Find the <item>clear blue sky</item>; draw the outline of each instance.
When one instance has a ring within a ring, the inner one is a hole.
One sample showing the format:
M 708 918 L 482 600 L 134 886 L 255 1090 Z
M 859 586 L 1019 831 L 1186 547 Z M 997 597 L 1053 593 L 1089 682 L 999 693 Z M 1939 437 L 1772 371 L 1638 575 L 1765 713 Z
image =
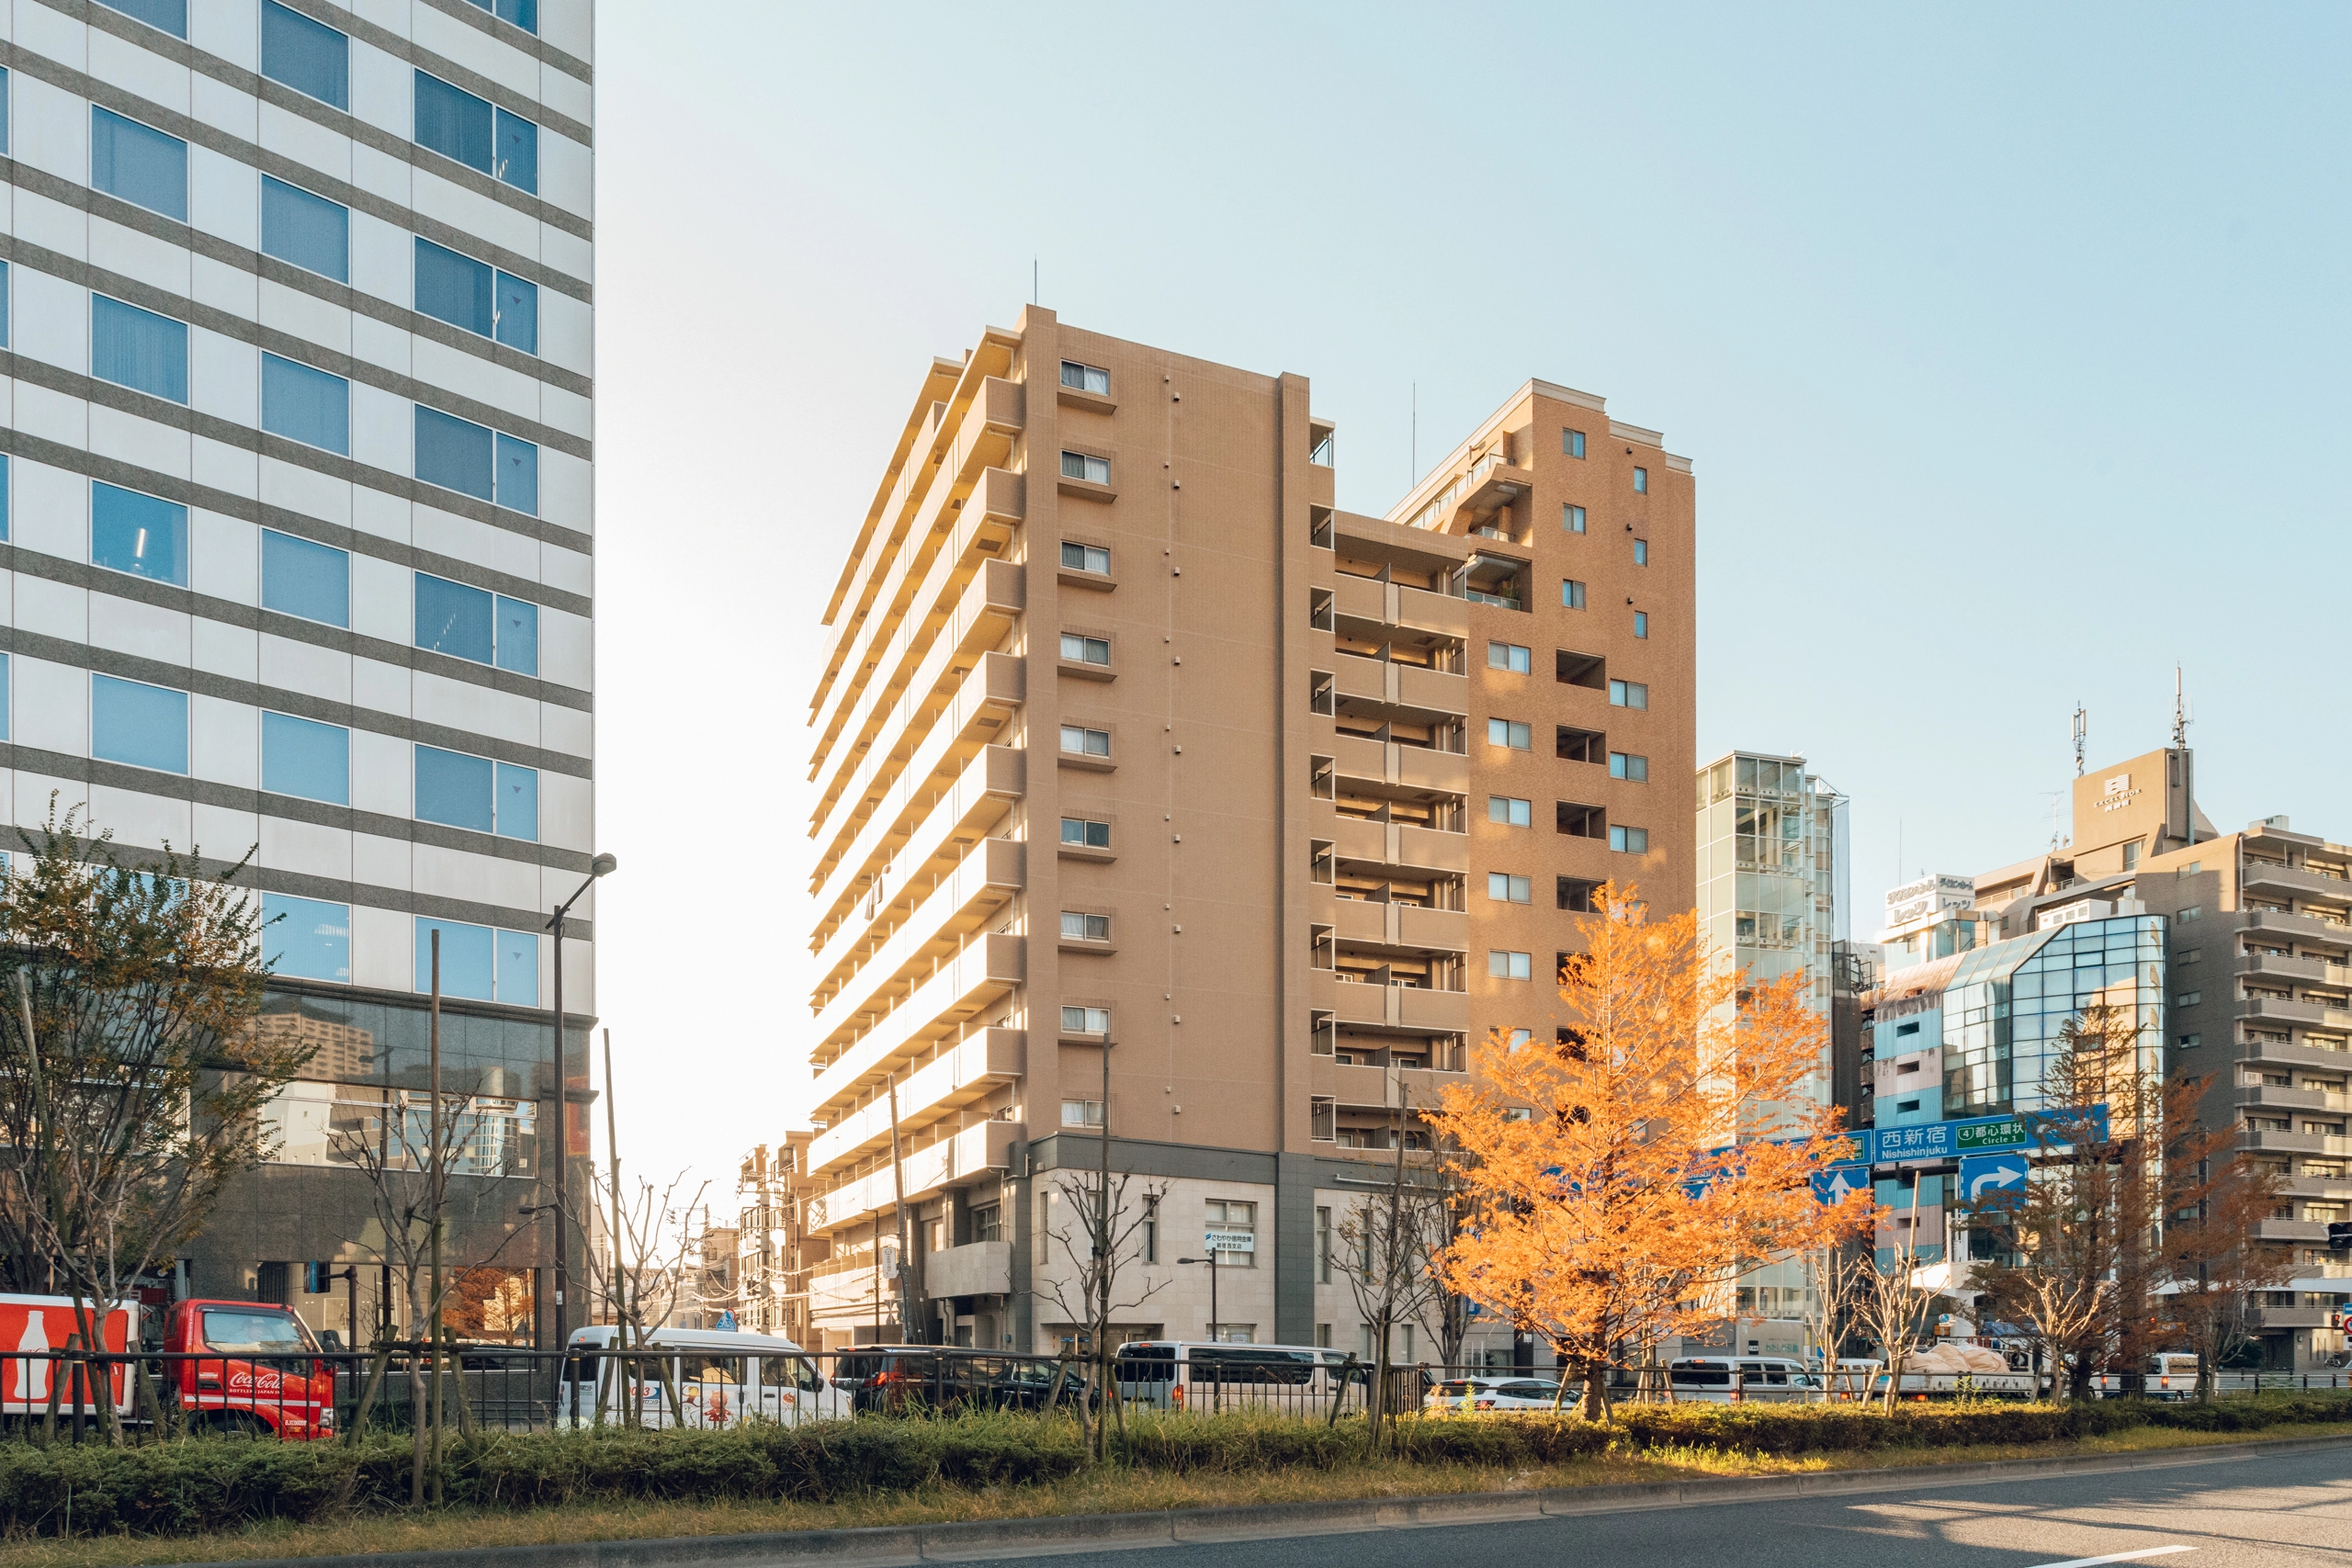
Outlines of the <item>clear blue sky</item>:
M 1039 262 L 1044 302 L 1087 327 L 1267 372 L 1301 372 L 1340 428 L 1340 503 L 1383 512 L 1407 485 L 1409 390 L 1417 381 L 1426 463 L 1531 375 L 1592 390 L 1696 462 L 1700 525 L 1700 755 L 1740 746 L 1801 751 L 1853 799 L 1859 930 L 1899 873 L 1978 871 L 2038 851 L 2070 772 L 2069 713 L 2088 705 L 2094 765 L 2163 743 L 2177 660 L 2195 697 L 2201 803 L 2221 826 L 2282 810 L 2301 827 L 2352 840 L 2338 453 L 2347 418 L 2346 11 L 2312 7 L 1005 6 L 705 6 L 690 24 L 648 0 L 606 0 L 599 36 L 601 821 L 624 866 L 602 899 L 601 1004 L 620 1056 L 624 1152 L 639 1171 L 698 1164 L 724 1186 L 738 1150 L 783 1130 L 805 1077 L 806 696 L 823 601 L 928 360 L 1016 318 Z

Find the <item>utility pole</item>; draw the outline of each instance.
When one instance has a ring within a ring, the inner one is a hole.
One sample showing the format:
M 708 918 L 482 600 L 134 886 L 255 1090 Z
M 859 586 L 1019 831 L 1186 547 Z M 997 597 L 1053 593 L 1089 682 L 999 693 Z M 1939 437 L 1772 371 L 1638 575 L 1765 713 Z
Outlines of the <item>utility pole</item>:
M 1110 1065 L 1113 1040 L 1106 1030 L 1102 1048 L 1099 1164 L 1094 1233 L 1095 1281 L 1097 1297 L 1095 1354 L 1099 1369 L 1096 1387 L 1107 1391 L 1110 1368 L 1107 1341 L 1111 1306 L 1111 1240 L 1108 1201 Z
M 912 1319 L 913 1305 L 910 1292 L 910 1253 L 906 1211 L 904 1174 L 900 1148 L 895 1074 L 888 1079 L 888 1097 L 898 1256 L 894 1270 L 901 1343 L 916 1343 Z

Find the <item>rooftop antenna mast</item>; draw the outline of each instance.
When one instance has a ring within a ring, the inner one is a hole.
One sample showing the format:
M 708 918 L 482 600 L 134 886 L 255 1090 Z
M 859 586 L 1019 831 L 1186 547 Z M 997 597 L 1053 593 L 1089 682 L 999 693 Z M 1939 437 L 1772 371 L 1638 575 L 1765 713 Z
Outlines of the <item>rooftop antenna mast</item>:
M 2194 721 L 2191 707 L 2185 696 L 2181 666 L 2177 662 L 2175 701 L 2172 734 L 2172 743 L 2177 748 L 2186 748 L 2188 728 Z
M 2087 728 L 2087 710 L 2078 702 L 2073 716 L 2072 729 L 2076 777 L 2080 777 L 2085 770 L 2085 757 Z

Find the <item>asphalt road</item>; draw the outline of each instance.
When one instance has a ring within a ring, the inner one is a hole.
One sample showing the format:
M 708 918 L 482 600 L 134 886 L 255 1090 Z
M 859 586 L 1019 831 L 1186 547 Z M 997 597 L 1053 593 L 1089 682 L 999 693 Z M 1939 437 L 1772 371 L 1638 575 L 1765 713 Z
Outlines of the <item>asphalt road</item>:
M 2154 1471 L 2064 1476 L 1771 1502 L 1737 1502 L 1601 1515 L 1056 1553 L 1048 1560 L 1060 1568 L 1513 1568 L 1520 1564 L 1627 1565 L 1653 1568 L 2046 1568 L 2120 1562 L 2169 1568 L 2352 1568 L 2352 1448 L 2237 1459 Z

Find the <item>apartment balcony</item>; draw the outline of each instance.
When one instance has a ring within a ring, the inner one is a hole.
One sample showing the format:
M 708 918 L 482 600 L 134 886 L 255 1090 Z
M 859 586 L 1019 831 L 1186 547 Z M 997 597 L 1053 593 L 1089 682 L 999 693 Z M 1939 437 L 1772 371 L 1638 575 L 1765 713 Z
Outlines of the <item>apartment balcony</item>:
M 2352 927 L 2340 919 L 2331 919 L 2309 913 L 2292 913 L 2257 909 L 2245 911 L 2242 917 L 2244 930 L 2306 942 L 2341 946 L 2352 945 Z
M 1339 615 L 1444 637 L 1460 643 L 1468 637 L 1469 618 L 1467 601 L 1424 589 L 1340 573 L 1336 577 L 1334 609 Z
M 2240 956 L 2233 972 L 2243 977 L 2260 980 L 2265 979 L 2290 984 L 2320 985 L 2352 988 L 2352 965 L 2298 957 L 2289 958 L 2260 954 Z
M 956 866 L 1003 818 L 1024 793 L 1025 752 L 1009 747 L 989 746 L 979 750 L 899 848 L 890 864 L 893 877 L 842 885 L 813 933 L 821 943 L 817 959 L 820 995 L 843 983 L 876 919 L 894 919 L 922 896 L 927 880 Z M 876 880 L 886 883 L 876 899 Z
M 1464 1074 L 1405 1067 L 1340 1064 L 1318 1059 L 1317 1089 L 1324 1088 L 1323 1075 L 1328 1072 L 1330 1095 L 1340 1110 L 1392 1109 L 1400 1105 L 1416 1110 L 1439 1106 L 1445 1084 L 1465 1082 Z
M 880 716 L 883 721 L 869 739 L 862 740 L 825 788 L 825 798 L 811 818 L 810 837 L 837 841 L 863 814 L 855 803 L 871 800 L 922 775 L 912 765 L 916 750 L 940 724 L 956 719 L 956 707 L 969 691 L 976 671 L 986 671 L 992 661 L 1023 664 L 1016 656 L 942 644 L 933 649 L 915 683 L 900 693 Z
M 2340 1117 L 2352 1109 L 2352 1094 L 2272 1085 L 2239 1085 L 2231 1089 L 2232 1104 L 2237 1108 L 2332 1114 Z
M 2352 1136 L 2267 1129 L 2249 1129 L 2253 1147 L 2256 1152 L 2328 1156 L 2352 1156 Z
M 1025 843 L 990 838 L 948 873 L 845 978 L 830 1000 L 820 997 L 810 1035 L 823 1047 L 838 1047 L 921 985 L 944 955 L 959 951 L 965 942 L 1005 908 L 1024 886 Z
M 2277 1308 L 2247 1308 L 2246 1320 L 2249 1328 L 2259 1330 L 2306 1328 L 2324 1328 L 2331 1326 L 2335 1309 L 2317 1307 Z
M 904 1179 L 904 1199 L 910 1202 L 927 1199 L 967 1179 L 1010 1168 L 1012 1146 L 1026 1135 L 1023 1122 L 990 1121 L 974 1124 L 934 1145 L 908 1155 L 899 1165 Z M 886 1163 L 880 1169 L 809 1200 L 807 1224 L 811 1233 L 831 1231 L 863 1221 L 890 1208 L 900 1195 L 890 1167 Z
M 1459 717 L 1467 714 L 1467 677 L 1411 664 L 1366 658 L 1342 653 L 1335 659 L 1334 683 L 1336 694 L 1394 707 Z
M 844 1099 L 863 1081 L 921 1053 L 943 1032 L 968 1021 L 1025 980 L 1025 938 L 991 933 L 977 938 L 960 953 L 946 960 L 867 1033 L 842 1047 L 837 1056 L 818 1069 L 810 1103 L 823 1106 Z
M 1336 979 L 1330 989 L 1332 1011 L 1337 1023 L 1418 1033 L 1461 1033 L 1468 1029 L 1469 1003 L 1467 993 L 1394 985 L 1374 985 Z
M 886 1317 L 895 1312 L 895 1288 L 892 1281 L 882 1278 L 871 1264 L 828 1273 L 812 1273 L 807 1280 L 808 1308 L 811 1317 L 821 1314 L 847 1315 L 864 1319 L 880 1307 Z
M 2246 894 L 2324 899 L 2340 905 L 2352 905 L 2352 883 L 2340 876 L 2301 867 L 2278 865 L 2248 856 L 2244 859 L 2241 871 L 2241 886 Z
M 1340 777 L 1390 786 L 1461 796 L 1468 788 L 1469 766 L 1466 755 L 1341 735 L 1334 738 L 1336 769 Z
M 822 738 L 837 732 L 836 714 L 857 704 L 864 677 L 872 674 L 879 650 L 904 624 L 920 622 L 952 597 L 955 584 L 987 558 L 1005 558 L 1025 510 L 1025 480 L 1001 465 L 1010 459 L 1009 439 L 1001 452 L 960 450 L 950 485 L 932 490 L 917 515 L 906 523 L 894 550 L 879 531 L 860 540 L 858 560 L 859 581 L 836 609 L 835 631 L 847 633 L 838 646 L 828 644 L 826 676 L 811 700 L 811 725 Z M 878 569 L 881 576 L 869 583 L 865 575 Z
M 889 858 L 943 792 L 943 781 L 952 779 L 969 758 L 1004 734 L 1025 699 L 1025 663 L 1017 656 L 990 652 L 962 682 L 944 711 L 935 716 L 892 783 L 864 793 L 859 806 L 833 812 L 833 831 L 812 873 L 811 891 L 820 894 L 820 907 L 833 901 L 824 892 L 844 866 L 853 876 L 865 874 Z
M 2338 1031 L 2352 1030 L 2352 1012 L 2339 1007 L 2313 1002 L 2261 998 L 2242 999 L 2232 1006 L 2233 1015 L 2244 1021 Z
M 1340 859 L 1429 873 L 1467 874 L 1468 835 L 1395 822 L 1379 822 L 1340 817 L 1335 825 L 1335 854 Z
M 1340 941 L 1416 952 L 1438 951 L 1460 953 L 1467 952 L 1467 915 L 1461 911 L 1430 908 L 1403 903 L 1340 898 L 1333 901 L 1333 934 Z
M 2236 1048 L 2239 1058 L 2245 1061 L 2345 1071 L 2352 1060 L 2352 1054 L 2342 1048 L 2331 1048 L 2312 1043 L 2319 1036 L 2305 1035 L 2301 1042 L 2251 1041 L 2240 1043 Z
M 1025 1067 L 1025 1031 L 990 1027 L 972 1035 L 910 1074 L 898 1086 L 897 1103 L 901 1142 L 940 1120 L 1020 1077 Z M 890 1101 L 887 1094 L 863 1107 L 829 1119 L 831 1123 L 812 1139 L 808 1149 L 808 1168 L 816 1173 L 887 1147 L 891 1134 Z M 825 1119 L 828 1108 L 820 1107 L 816 1114 Z
M 831 753 L 831 771 L 817 810 L 821 818 L 864 772 L 865 787 L 890 782 L 889 774 L 867 768 L 877 739 L 898 736 L 926 722 L 983 654 L 1003 640 L 1025 608 L 1025 568 L 1006 560 L 981 559 L 977 570 L 937 586 L 938 602 L 907 621 L 860 686 L 842 728 L 855 744 L 836 752 L 830 735 L 812 757 L 809 778 L 818 780 Z

